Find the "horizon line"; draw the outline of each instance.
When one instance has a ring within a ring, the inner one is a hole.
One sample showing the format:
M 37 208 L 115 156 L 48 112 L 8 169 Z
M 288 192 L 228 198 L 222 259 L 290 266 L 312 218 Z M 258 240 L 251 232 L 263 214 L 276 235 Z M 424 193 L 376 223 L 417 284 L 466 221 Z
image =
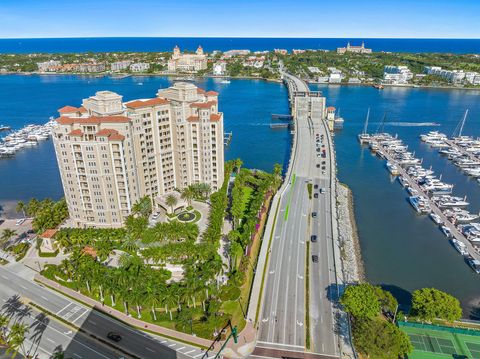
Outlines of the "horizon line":
M 351 39 L 380 40 L 378 39 L 387 40 L 403 40 L 401 39 L 410 40 L 480 40 L 480 37 L 362 37 L 358 36 L 344 37 L 312 37 L 270 36 L 215 36 L 66 36 L 62 37 L 0 37 L 0 40 L 20 40 L 43 39 L 97 39 L 101 38 L 105 39 L 124 38 L 162 38 L 167 39 L 171 38 L 194 39 L 344 39 L 346 40 Z

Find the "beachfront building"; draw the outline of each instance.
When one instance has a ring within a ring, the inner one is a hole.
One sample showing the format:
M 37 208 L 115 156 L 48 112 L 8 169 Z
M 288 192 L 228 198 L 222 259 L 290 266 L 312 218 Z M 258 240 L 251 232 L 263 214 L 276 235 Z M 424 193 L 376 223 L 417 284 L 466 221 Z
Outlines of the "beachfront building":
M 208 183 L 215 192 L 222 184 L 224 175 L 223 115 L 218 109 L 218 93 L 211 91 L 206 92 L 190 83 L 177 82 L 170 88 L 159 90 L 155 98 L 124 102 L 121 95 L 108 91 L 99 91 L 94 96 L 84 99 L 81 107 L 65 106 L 59 110 L 60 117 L 56 119 L 57 125 L 54 131 L 54 145 L 65 195 L 69 210 L 71 225 L 78 227 L 94 227 L 105 228 L 122 226 L 126 217 L 130 214 L 134 203 L 144 196 L 150 197 L 155 208 L 166 211 L 165 196 L 194 183 Z
M 368 48 L 365 48 L 364 42 L 362 42 L 361 46 L 354 46 L 350 45 L 350 42 L 348 42 L 346 47 L 341 47 L 337 48 L 337 53 L 340 54 L 344 54 L 348 52 L 353 53 L 367 54 L 372 53 L 372 49 Z
M 123 60 L 125 61 L 119 61 L 111 63 L 111 71 L 115 71 L 114 72 L 125 70 L 128 69 L 132 61 L 128 60 Z
M 149 70 L 150 66 L 150 64 L 148 63 L 134 63 L 129 66 L 131 72 L 145 72 Z
M 49 60 L 49 61 L 37 63 L 38 71 L 43 72 L 51 72 L 58 71 L 56 70 L 60 67 L 61 63 L 60 61 L 53 60 Z
M 413 74 L 410 69 L 406 66 L 384 66 L 383 82 L 387 84 L 392 84 L 396 85 L 401 84 L 407 84 L 409 80 L 413 79 Z
M 181 54 L 179 46 L 175 46 L 172 57 L 168 62 L 168 71 L 175 72 L 187 72 L 192 73 L 207 69 L 207 60 L 206 56 L 203 51 L 203 47 L 199 46 L 194 54 L 185 53 Z
M 79 64 L 75 67 L 77 72 L 85 73 L 104 72 L 106 68 L 104 63 L 81 63 L 83 64 Z
M 459 84 L 463 82 L 468 83 L 466 84 L 480 85 L 480 74 L 476 72 L 465 72 L 462 70 L 445 70 L 440 67 L 436 66 L 426 66 L 424 69 L 425 74 L 438 76 L 445 79 L 450 82 L 454 84 Z

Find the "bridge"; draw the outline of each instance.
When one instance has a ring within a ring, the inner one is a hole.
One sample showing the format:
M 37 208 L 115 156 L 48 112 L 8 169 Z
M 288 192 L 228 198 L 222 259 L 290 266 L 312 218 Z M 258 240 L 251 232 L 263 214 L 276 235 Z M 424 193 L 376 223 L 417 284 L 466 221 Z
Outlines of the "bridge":
M 258 327 L 257 343 L 252 357 L 338 358 L 344 352 L 351 352 L 344 344 L 350 341 L 339 337 L 338 333 L 348 332 L 344 314 L 338 312 L 336 305 L 342 284 L 341 279 L 341 261 L 337 241 L 335 160 L 332 139 L 326 123 L 325 97 L 319 92 L 310 91 L 307 84 L 297 77 L 283 71 L 282 75 L 289 92 L 289 98 L 294 127 L 294 132 L 291 156 L 284 182 L 273 201 L 264 236 L 262 251 L 267 251 L 265 263 L 260 258 L 257 272 L 265 269 L 264 276 L 256 275 L 254 288 L 259 286 L 258 281 L 262 279 L 263 287 L 260 291 L 259 302 L 252 296 L 247 317 Z M 323 147 L 317 151 L 316 135 L 323 136 Z M 311 235 L 316 235 L 316 241 L 311 241 Z M 325 148 L 325 158 L 320 155 Z M 319 261 L 313 261 L 314 254 Z M 309 194 L 310 185 L 313 193 Z

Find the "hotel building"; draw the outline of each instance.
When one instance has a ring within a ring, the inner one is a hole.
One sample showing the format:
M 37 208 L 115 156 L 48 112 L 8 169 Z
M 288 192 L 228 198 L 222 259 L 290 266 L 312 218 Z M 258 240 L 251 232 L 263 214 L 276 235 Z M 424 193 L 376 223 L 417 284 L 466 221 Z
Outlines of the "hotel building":
M 190 54 L 186 53 L 182 54 L 178 46 L 176 46 L 173 51 L 172 58 L 168 62 L 168 71 L 177 72 L 187 72 L 191 73 L 207 69 L 207 60 L 206 56 L 203 51 L 203 47 L 199 46 L 194 54 Z
M 190 83 L 178 82 L 169 88 L 159 90 L 155 98 L 123 102 L 121 95 L 108 91 L 99 91 L 94 96 L 84 99 L 81 107 L 66 106 L 60 109 L 53 138 L 63 186 L 72 224 L 78 227 L 120 227 L 131 211 L 133 204 L 145 196 L 149 196 L 156 208 L 166 208 L 161 197 L 194 183 L 208 183 L 215 192 L 222 184 L 224 176 L 223 114 L 218 111 L 218 93 L 211 91 L 206 92 Z

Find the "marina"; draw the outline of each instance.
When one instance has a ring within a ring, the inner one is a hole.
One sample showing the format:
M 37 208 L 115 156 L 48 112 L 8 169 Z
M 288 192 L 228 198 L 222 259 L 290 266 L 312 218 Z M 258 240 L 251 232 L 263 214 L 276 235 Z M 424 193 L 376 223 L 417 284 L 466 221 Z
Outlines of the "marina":
M 37 146 L 39 142 L 49 139 L 52 133 L 52 129 L 55 123 L 52 119 L 44 125 L 29 125 L 17 131 L 10 132 L 0 140 L 0 158 L 6 158 L 13 157 L 15 153 L 23 149 Z
M 432 169 L 426 169 L 421 166 L 422 160 L 415 158 L 413 152 L 408 152 L 406 147 L 400 139 L 387 133 L 383 133 L 368 135 L 365 130 L 358 138 L 362 145 L 367 145 L 379 157 L 386 160 L 386 167 L 391 175 L 397 177 L 399 182 L 409 193 L 408 201 L 418 214 L 427 214 L 449 240 L 455 249 L 463 256 L 465 261 L 475 273 L 480 273 L 480 223 L 473 222 L 480 218 L 480 214 L 472 213 L 463 208 L 469 205 L 465 198 L 453 196 L 453 185 L 443 182 L 440 177 L 435 176 Z M 426 137 L 421 137 L 425 142 L 430 143 L 440 141 L 446 141 L 443 134 L 432 132 Z

